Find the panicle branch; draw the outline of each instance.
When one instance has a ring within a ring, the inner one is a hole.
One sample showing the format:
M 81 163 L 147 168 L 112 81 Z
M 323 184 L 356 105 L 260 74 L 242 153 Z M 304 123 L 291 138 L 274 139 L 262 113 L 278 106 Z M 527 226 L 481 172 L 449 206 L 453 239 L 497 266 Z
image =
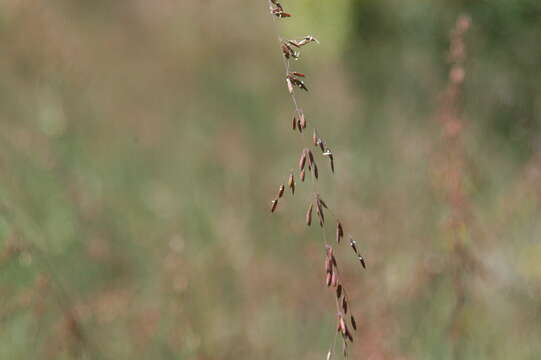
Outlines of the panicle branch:
M 348 345 L 354 341 L 352 330 L 357 331 L 357 322 L 350 309 L 350 300 L 343 280 L 338 269 L 338 265 L 333 248 L 327 241 L 326 232 L 329 221 L 334 222 L 336 227 L 336 241 L 339 246 L 344 238 L 344 226 L 317 190 L 317 181 L 319 177 L 318 160 L 311 148 L 319 149 L 320 157 L 328 161 L 330 173 L 335 174 L 335 161 L 333 153 L 327 144 L 320 136 L 317 129 L 313 127 L 311 139 L 306 133 L 308 122 L 304 112 L 299 106 L 296 96 L 296 90 L 310 91 L 304 80 L 308 77 L 305 73 L 291 70 L 290 61 L 299 59 L 302 48 L 310 44 L 319 44 L 319 40 L 311 35 L 307 35 L 300 39 L 292 39 L 286 40 L 278 36 L 279 44 L 285 68 L 285 81 L 294 109 L 291 124 L 292 131 L 299 133 L 304 144 L 300 153 L 297 170 L 291 170 L 288 175 L 287 186 L 291 192 L 291 196 L 295 195 L 296 184 L 295 179 L 297 175 L 304 184 L 307 171 L 312 176 L 312 197 L 309 201 L 305 215 L 305 222 L 307 226 L 312 226 L 314 211 L 320 226 L 325 249 L 325 282 L 326 286 L 333 289 L 336 307 L 337 324 L 336 333 L 342 337 L 344 359 L 348 357 Z M 277 0 L 268 0 L 270 12 L 275 23 L 280 19 L 292 17 Z M 281 184 L 277 194 L 271 202 L 271 213 L 277 210 L 279 201 L 285 196 L 285 185 Z M 363 268 L 366 269 L 366 264 L 364 259 L 360 254 L 356 243 L 351 235 L 349 235 L 351 249 Z M 336 337 L 327 355 L 327 360 L 335 359 L 335 351 Z

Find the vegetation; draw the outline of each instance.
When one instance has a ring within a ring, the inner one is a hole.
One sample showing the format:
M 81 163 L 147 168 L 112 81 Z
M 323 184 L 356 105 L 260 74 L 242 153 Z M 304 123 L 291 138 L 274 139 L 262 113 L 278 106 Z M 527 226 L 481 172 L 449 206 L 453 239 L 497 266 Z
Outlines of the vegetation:
M 324 358 L 335 330 L 334 294 L 325 291 L 320 229 L 305 226 L 306 202 L 280 202 L 279 211 L 269 217 L 269 198 L 279 181 L 285 182 L 299 143 L 292 141 L 291 114 L 275 32 L 266 1 L 96 1 L 92 2 L 58 0 L 45 5 L 13 0 L 0 4 L 0 31 L 3 53 L 0 62 L 0 359 L 231 359 Z M 539 151 L 541 47 L 541 6 L 537 0 L 455 1 L 338 0 L 330 2 L 282 0 L 289 13 L 303 17 L 284 23 L 284 39 L 299 39 L 310 33 L 322 44 L 303 49 L 302 72 L 308 74 L 310 96 L 299 95 L 308 119 L 331 146 L 336 164 L 335 176 L 319 176 L 318 191 L 324 200 L 339 205 L 340 219 L 355 236 L 369 267 L 363 274 L 349 247 L 335 247 L 358 328 L 349 350 L 351 359 L 536 359 L 540 353 L 541 229 L 541 159 Z M 449 113 L 445 100 L 454 78 L 448 75 L 458 63 L 464 71 L 452 118 L 459 119 L 460 136 L 451 142 L 442 116 Z M 450 56 L 460 15 L 467 15 L 471 22 L 462 37 L 466 51 L 464 60 Z M 308 200 L 312 191 L 298 185 L 294 196 Z

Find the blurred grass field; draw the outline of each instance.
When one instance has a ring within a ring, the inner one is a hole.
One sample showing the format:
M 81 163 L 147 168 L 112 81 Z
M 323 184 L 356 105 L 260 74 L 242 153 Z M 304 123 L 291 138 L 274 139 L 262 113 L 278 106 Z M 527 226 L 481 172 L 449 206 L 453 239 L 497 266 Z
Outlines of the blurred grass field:
M 265 1 L 50 1 L 0 1 L 0 316 L 0 359 L 323 359 L 334 333 L 334 301 L 323 285 L 323 253 L 319 230 L 302 224 L 309 191 L 300 185 L 294 201 L 284 201 L 275 215 L 269 215 L 269 201 L 296 162 L 299 146 L 289 128 L 292 110 L 282 76 L 283 70 L 275 30 Z M 535 0 L 455 1 L 340 0 L 332 1 L 282 1 L 295 16 L 282 22 L 284 37 L 316 35 L 322 44 L 305 50 L 295 69 L 306 73 L 310 93 L 298 96 L 307 116 L 334 149 L 337 175 L 321 175 L 320 190 L 356 235 L 369 267 L 363 272 L 347 249 L 338 249 L 359 327 L 351 359 L 539 359 L 541 355 L 541 145 L 539 133 L 541 122 L 541 3 Z M 473 219 L 460 230 L 461 239 L 484 267 L 484 276 L 462 268 L 466 300 L 458 319 L 452 319 L 455 302 L 452 238 L 447 222 L 451 213 L 445 187 L 442 127 L 436 118 L 440 97 L 447 84 L 449 33 L 460 13 L 470 15 L 473 27 L 466 37 L 467 55 L 462 117 L 464 124 L 460 145 L 464 155 L 464 191 Z M 460 336 L 451 336 L 450 323 L 458 327 Z

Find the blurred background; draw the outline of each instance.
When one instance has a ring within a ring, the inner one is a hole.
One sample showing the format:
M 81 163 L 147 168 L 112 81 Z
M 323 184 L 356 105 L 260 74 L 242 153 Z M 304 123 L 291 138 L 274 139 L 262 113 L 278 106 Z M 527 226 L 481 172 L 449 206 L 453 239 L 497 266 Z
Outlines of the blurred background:
M 390 0 L 283 0 L 283 6 L 294 16 L 274 26 L 266 1 L 214 0 L 50 1 L 10 0 L 0 1 L 0 359 L 323 359 L 336 331 L 333 294 L 324 286 L 323 251 L 320 229 L 304 226 L 304 213 L 312 192 L 300 184 L 293 200 L 288 195 L 271 217 L 269 203 L 296 163 L 302 144 L 289 127 L 293 110 L 283 79 L 283 67 L 277 36 L 299 39 L 310 33 L 322 43 L 304 48 L 294 70 L 306 73 L 310 92 L 297 95 L 310 124 L 314 124 L 334 151 L 337 172 L 320 171 L 319 191 L 355 238 L 369 265 L 364 272 L 346 245 L 335 249 L 359 328 L 349 354 L 352 359 L 539 359 L 541 355 L 541 145 L 539 133 L 541 122 L 541 2 L 534 0 L 448 1 Z M 464 82 L 455 88 L 450 83 L 450 33 L 461 14 L 469 15 L 472 24 L 465 35 Z

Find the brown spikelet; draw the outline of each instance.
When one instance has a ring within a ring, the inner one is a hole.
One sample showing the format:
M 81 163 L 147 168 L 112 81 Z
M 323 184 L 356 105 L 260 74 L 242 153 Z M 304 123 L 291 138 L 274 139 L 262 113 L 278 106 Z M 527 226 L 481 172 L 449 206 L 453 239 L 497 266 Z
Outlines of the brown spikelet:
M 317 146 L 318 138 L 317 134 L 316 129 L 314 129 L 312 139 L 314 146 Z
M 276 210 L 278 203 L 278 199 L 274 199 L 273 201 L 272 199 L 271 206 L 271 213 L 272 213 Z
M 355 331 L 357 330 L 357 324 L 355 319 L 353 315 L 352 314 L 350 318 L 352 326 Z
M 342 308 L 344 312 L 344 314 L 347 314 L 348 310 L 348 303 L 346 298 L 345 296 L 342 300 Z
M 329 287 L 331 284 L 332 277 L 332 273 L 328 273 L 330 272 L 326 273 L 326 285 Z
M 318 179 L 318 175 L 319 175 L 317 164 L 314 163 L 313 166 L 313 170 L 314 176 L 317 180 Z
M 356 241 L 354 240 L 350 237 L 350 245 L 357 256 L 359 255 L 358 252 L 356 245 Z
M 348 339 L 349 341 L 353 343 L 354 341 L 354 340 L 348 328 L 346 326 L 346 330 L 345 335 Z
M 312 216 L 313 204 L 310 204 L 310 205 L 307 211 L 306 216 L 306 224 L 309 226 L 311 226 Z
M 331 286 L 336 287 L 338 282 L 338 277 L 336 272 L 334 270 L 331 277 Z
M 283 185 L 280 185 L 278 194 L 278 198 L 281 198 L 283 196 L 285 188 L 286 187 L 282 184 Z
M 289 44 L 283 43 L 281 45 L 281 49 L 283 54 L 286 59 L 292 58 L 297 59 L 298 57 L 298 53 L 293 50 Z
M 344 320 L 342 316 L 343 315 L 339 315 L 339 320 L 338 328 L 340 332 L 344 335 L 346 334 L 347 330 L 347 328 Z
M 307 149 L 308 157 L 309 165 L 312 166 L 313 166 L 314 163 L 315 165 L 314 159 L 313 152 L 312 154 L 311 150 Z
M 343 238 L 343 228 L 341 222 L 337 222 L 336 235 L 336 239 L 337 243 L 340 243 L 342 238 Z
M 307 125 L 307 122 L 305 118 L 304 113 L 301 113 L 300 116 L 299 120 L 299 124 L 303 130 L 304 129 L 305 129 Z
M 304 149 L 301 154 L 301 156 L 299 160 L 299 168 L 301 171 L 304 170 L 306 162 L 306 152 Z
M 363 268 L 366 269 L 366 265 L 365 261 L 363 257 L 359 255 L 358 257 L 360 261 Z
M 303 183 L 305 179 L 305 170 L 303 170 L 305 169 L 301 170 L 300 174 L 300 178 Z
M 341 299 L 340 298 L 342 294 L 342 285 L 340 284 L 338 284 L 336 291 L 336 295 L 337 299 Z
M 325 269 L 326 273 L 331 273 L 332 271 L 332 263 L 330 258 L 328 257 L 326 257 L 325 260 Z
M 295 184 L 293 172 L 291 172 L 288 179 L 288 186 L 291 190 L 293 196 L 294 195 L 295 189 Z
M 326 251 L 326 255 L 328 258 L 332 258 L 334 255 L 334 249 L 329 245 L 325 245 Z
M 328 207 L 326 203 L 324 201 L 318 193 L 316 196 L 317 203 L 318 202 L 324 207 L 328 209 Z
M 318 216 L 321 228 L 322 226 L 323 228 L 324 220 L 325 220 L 324 217 L 323 211 L 319 202 L 316 202 L 316 213 Z
M 296 116 L 293 116 L 292 121 L 292 129 L 295 130 L 296 130 L 297 124 L 297 120 Z

